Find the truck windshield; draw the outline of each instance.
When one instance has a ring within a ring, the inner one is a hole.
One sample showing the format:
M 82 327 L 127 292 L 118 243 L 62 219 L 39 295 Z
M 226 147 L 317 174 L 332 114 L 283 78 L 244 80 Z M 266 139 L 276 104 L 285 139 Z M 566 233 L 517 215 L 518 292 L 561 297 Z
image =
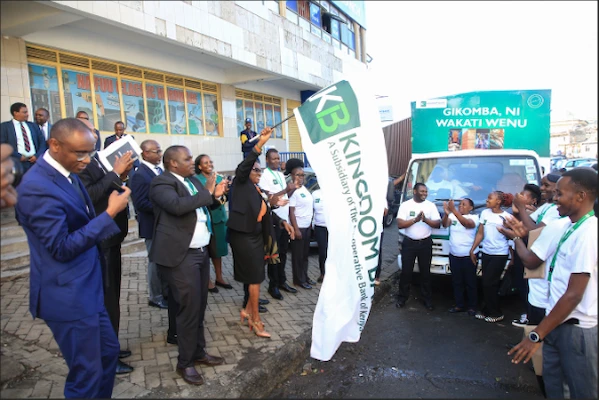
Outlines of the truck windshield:
M 439 204 L 449 199 L 457 200 L 468 197 L 475 203 L 476 208 L 484 206 L 489 193 L 496 190 L 514 194 L 522 191 L 523 187 L 526 183 L 540 184 L 539 167 L 537 161 L 534 157 L 501 155 L 502 156 L 460 156 L 445 158 L 417 159 L 409 165 L 408 175 L 404 189 L 403 201 L 413 198 L 413 187 L 417 182 L 425 183 L 428 189 L 428 199 Z

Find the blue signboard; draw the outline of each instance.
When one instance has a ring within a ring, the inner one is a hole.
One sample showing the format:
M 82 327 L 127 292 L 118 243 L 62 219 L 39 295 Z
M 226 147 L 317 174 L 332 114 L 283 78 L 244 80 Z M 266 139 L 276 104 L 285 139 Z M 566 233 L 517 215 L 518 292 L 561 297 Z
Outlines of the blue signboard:
M 321 18 L 320 9 L 319 5 L 312 3 L 310 3 L 310 19 L 312 23 L 319 27 L 321 27 Z
M 364 1 L 342 0 L 332 0 L 331 2 L 344 13 L 349 17 L 356 22 L 361 26 L 366 29 L 366 20 L 365 3 Z

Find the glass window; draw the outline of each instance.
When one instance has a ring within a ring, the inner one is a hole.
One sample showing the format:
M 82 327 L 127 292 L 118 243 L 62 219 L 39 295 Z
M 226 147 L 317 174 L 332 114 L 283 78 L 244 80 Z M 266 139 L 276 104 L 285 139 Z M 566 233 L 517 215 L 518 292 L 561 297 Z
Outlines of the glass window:
M 121 109 L 118 92 L 118 86 L 117 79 L 113 77 L 94 74 L 94 87 L 96 95 L 97 105 L 97 113 L 98 129 L 101 131 L 112 131 L 116 122 L 121 120 Z
M 245 112 L 244 120 L 248 118 L 252 119 L 253 126 L 253 130 L 255 130 L 254 127 L 255 122 L 254 109 L 254 105 L 252 101 L 245 100 L 244 104 Z
M 245 129 L 244 124 L 244 111 L 243 100 L 237 98 L 236 103 L 236 111 L 237 129 L 238 133 L 244 130 Z
M 267 127 L 271 127 L 274 125 L 273 110 L 273 105 L 269 104 L 265 104 L 264 106 L 265 110 L 265 117 L 266 125 Z
M 187 127 L 185 109 L 185 101 L 184 90 L 177 88 L 167 87 L 168 104 L 171 134 L 187 134 Z
M 319 27 L 321 26 L 321 10 L 319 5 L 312 3 L 310 3 L 310 19 L 311 23 Z
M 296 0 L 287 0 L 286 3 L 286 7 L 291 10 L 297 13 L 298 13 L 298 9 L 297 2 Z
M 165 90 L 163 85 L 146 84 L 146 92 L 149 130 L 150 133 L 167 133 L 167 121 L 165 99 Z
M 29 72 L 32 102 L 33 110 L 29 111 L 32 115 L 38 108 L 44 108 L 48 110 L 50 115 L 50 123 L 54 123 L 62 118 L 60 104 L 60 96 L 58 86 L 58 81 L 56 68 L 50 66 L 29 64 L 28 68 Z
M 259 133 L 265 128 L 264 110 L 263 106 L 264 107 L 263 103 L 258 103 L 258 101 L 255 105 L 256 120 L 255 125 L 255 131 Z
M 339 40 L 340 40 L 340 23 L 338 20 L 331 18 L 331 35 L 334 39 Z
M 212 136 L 219 136 L 219 117 L 217 96 L 216 95 L 204 93 L 205 124 L 206 134 Z
M 128 131 L 133 132 L 146 132 L 146 123 L 145 119 L 143 91 L 142 82 L 136 81 L 121 79 L 121 90 L 126 122 Z
M 275 104 L 274 109 L 274 124 L 278 124 L 282 120 L 281 115 L 281 107 Z M 278 138 L 282 138 L 283 136 L 282 131 L 282 127 L 280 126 L 275 129 L 275 137 Z
M 188 114 L 188 118 L 189 128 L 190 134 L 198 135 L 204 135 L 204 131 L 203 122 L 202 96 L 200 92 L 190 91 L 192 90 L 186 90 L 187 96 Z
M 75 117 L 79 111 L 86 111 L 91 117 L 93 114 L 92 99 L 89 73 L 63 69 L 62 74 L 66 112 L 66 117 Z

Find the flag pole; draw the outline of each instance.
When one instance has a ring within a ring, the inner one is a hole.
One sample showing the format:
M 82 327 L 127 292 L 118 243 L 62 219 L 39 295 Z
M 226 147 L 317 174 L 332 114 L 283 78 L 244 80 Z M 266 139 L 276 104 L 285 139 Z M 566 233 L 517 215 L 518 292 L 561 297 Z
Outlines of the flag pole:
M 294 116 L 293 112 L 292 114 L 283 120 L 271 127 L 271 129 L 274 129 L 281 125 L 290 119 L 294 117 Z M 254 142 L 256 141 L 260 138 L 260 134 L 249 140 L 249 142 Z

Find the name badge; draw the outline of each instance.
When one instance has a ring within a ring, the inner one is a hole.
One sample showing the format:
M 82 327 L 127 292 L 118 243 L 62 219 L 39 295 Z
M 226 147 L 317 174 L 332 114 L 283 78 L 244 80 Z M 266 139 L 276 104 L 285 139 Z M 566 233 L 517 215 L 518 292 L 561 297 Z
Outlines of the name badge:
M 301 192 L 300 197 L 305 198 L 306 197 L 304 193 L 302 193 Z
M 320 199 L 316 199 L 315 202 L 316 203 L 320 203 Z
M 414 217 L 416 215 L 415 211 L 410 211 L 410 212 L 409 216 L 412 217 Z
M 455 226 L 457 225 L 457 221 L 452 221 L 452 225 Z
M 274 185 L 278 185 L 278 181 L 275 179 L 273 179 L 273 183 Z

